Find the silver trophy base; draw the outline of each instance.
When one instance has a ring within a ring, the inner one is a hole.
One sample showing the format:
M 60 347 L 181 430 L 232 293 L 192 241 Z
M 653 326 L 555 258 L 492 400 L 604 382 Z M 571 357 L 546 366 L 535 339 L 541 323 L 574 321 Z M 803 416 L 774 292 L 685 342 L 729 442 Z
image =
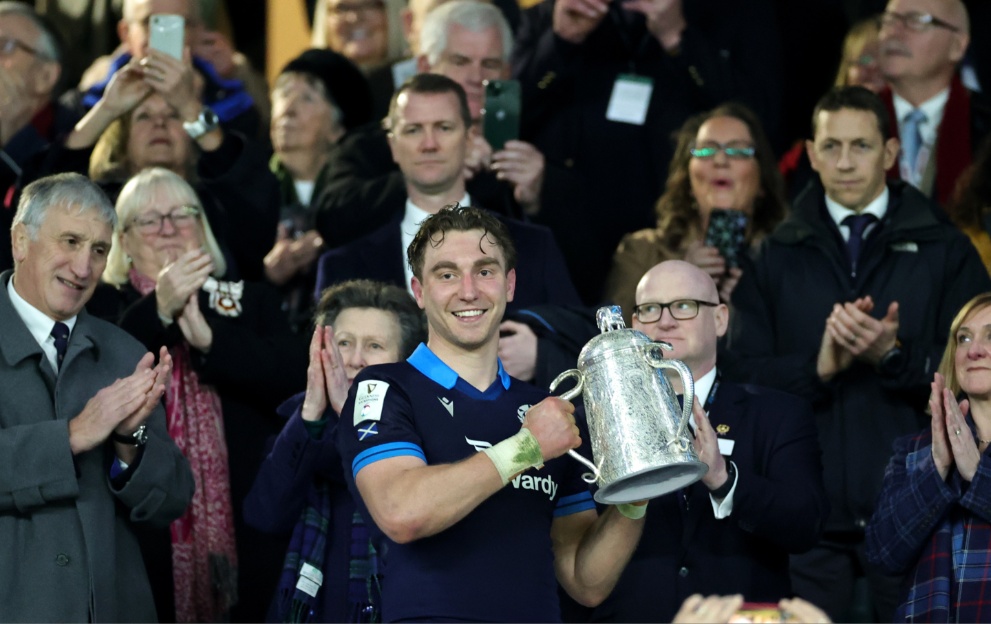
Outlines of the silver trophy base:
M 628 474 L 617 480 L 602 486 L 594 495 L 594 499 L 599 503 L 613 505 L 648 500 L 665 495 L 687 486 L 702 478 L 708 470 L 708 466 L 700 461 L 682 461 L 649 468 Z

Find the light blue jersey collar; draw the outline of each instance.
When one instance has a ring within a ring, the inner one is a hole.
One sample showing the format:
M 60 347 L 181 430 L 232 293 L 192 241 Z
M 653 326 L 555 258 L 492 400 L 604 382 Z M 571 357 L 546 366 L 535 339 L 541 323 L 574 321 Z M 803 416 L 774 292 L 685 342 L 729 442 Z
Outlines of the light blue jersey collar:
M 456 385 L 459 375 L 433 353 L 425 343 L 421 343 L 406 361 L 424 375 L 446 389 L 450 390 Z M 498 370 L 497 375 L 504 389 L 508 390 L 510 387 L 511 377 L 505 370 L 500 360 L 498 360 Z

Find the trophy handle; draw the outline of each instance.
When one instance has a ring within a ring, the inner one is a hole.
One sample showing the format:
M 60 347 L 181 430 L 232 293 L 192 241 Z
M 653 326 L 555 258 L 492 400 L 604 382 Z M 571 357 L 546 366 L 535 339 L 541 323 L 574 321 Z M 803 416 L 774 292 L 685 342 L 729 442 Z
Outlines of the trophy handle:
M 656 341 L 647 346 L 644 350 L 647 359 L 651 366 L 658 368 L 669 368 L 678 372 L 682 380 L 684 390 L 681 420 L 676 435 L 676 440 L 684 437 L 692 411 L 692 407 L 694 400 L 694 382 L 689 368 L 682 361 L 673 359 L 664 359 L 661 350 L 673 350 L 673 346 L 663 341 Z
M 553 392 L 564 381 L 569 378 L 574 378 L 576 382 L 575 387 L 563 393 L 559 398 L 570 401 L 576 397 L 582 392 L 584 384 L 583 376 L 579 370 L 575 369 L 570 369 L 557 376 L 550 384 L 550 391 Z M 582 479 L 587 483 L 591 484 L 601 479 L 601 474 L 598 468 L 591 462 L 573 450 L 569 450 L 567 454 L 588 468 L 591 472 L 582 475 Z

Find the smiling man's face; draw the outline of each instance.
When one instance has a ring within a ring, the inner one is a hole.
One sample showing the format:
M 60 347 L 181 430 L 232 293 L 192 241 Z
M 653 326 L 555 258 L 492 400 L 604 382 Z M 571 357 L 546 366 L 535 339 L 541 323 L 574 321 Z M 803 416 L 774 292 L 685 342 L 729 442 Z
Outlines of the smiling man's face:
M 78 206 L 53 206 L 48 211 L 35 239 L 31 238 L 27 226 L 20 222 L 12 230 L 13 251 L 15 263 L 14 286 L 18 294 L 34 307 L 55 321 L 62 321 L 76 316 L 92 296 L 106 265 L 107 255 L 111 247 L 112 231 L 110 225 L 100 219 L 98 211 L 94 209 L 81 210 Z
M 475 352 L 498 341 L 498 333 L 507 302 L 512 300 L 515 289 L 515 270 L 505 271 L 506 262 L 503 252 L 481 229 L 464 231 L 447 231 L 441 244 L 427 246 L 425 253 L 421 278 L 413 278 L 412 289 L 418 304 L 425 310 L 429 325 L 429 346 L 435 351 Z

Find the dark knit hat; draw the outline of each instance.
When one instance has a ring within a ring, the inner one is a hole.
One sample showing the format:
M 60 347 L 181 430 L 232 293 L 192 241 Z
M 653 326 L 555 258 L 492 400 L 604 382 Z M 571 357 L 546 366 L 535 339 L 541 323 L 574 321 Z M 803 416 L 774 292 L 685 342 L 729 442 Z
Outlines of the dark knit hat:
M 320 81 L 333 103 L 340 109 L 343 118 L 341 122 L 346 131 L 373 121 L 373 109 L 371 89 L 365 76 L 351 61 L 342 55 L 327 49 L 308 49 L 287 64 L 280 73 L 294 72 L 306 74 Z

